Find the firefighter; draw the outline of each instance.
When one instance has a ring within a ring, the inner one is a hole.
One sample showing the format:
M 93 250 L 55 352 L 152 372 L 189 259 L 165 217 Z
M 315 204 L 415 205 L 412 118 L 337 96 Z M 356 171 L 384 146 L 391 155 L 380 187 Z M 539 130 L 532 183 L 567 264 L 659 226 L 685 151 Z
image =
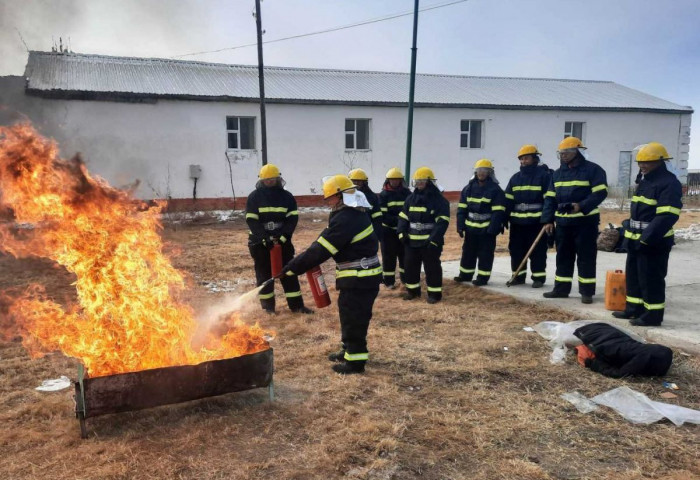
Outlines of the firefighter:
M 369 356 L 366 338 L 374 302 L 378 294 L 382 270 L 377 254 L 378 250 L 378 240 L 368 213 L 371 208 L 364 195 L 357 190 L 349 178 L 343 175 L 335 175 L 324 180 L 323 195 L 331 207 L 329 224 L 307 250 L 293 259 L 285 266 L 284 276 L 300 274 L 333 257 L 336 263 L 336 287 L 339 291 L 338 306 L 341 328 L 342 350 L 328 356 L 329 360 L 339 362 L 332 367 L 334 371 L 343 374 L 363 373 Z
M 382 212 L 380 208 L 378 195 L 372 191 L 368 184 L 368 177 L 366 173 L 363 169 L 358 168 L 350 171 L 348 176 L 357 189 L 363 193 L 371 206 L 369 213 L 374 227 L 375 233 L 381 242 L 382 228 Z
M 428 296 L 427 302 L 431 304 L 439 302 L 442 298 L 442 270 L 440 258 L 444 242 L 444 236 L 449 224 L 449 202 L 445 199 L 437 185 L 433 171 L 427 167 L 419 167 L 413 175 L 413 185 L 415 189 L 406 199 L 398 220 L 397 228 L 398 236 L 404 245 L 405 287 L 404 300 L 411 300 L 421 296 L 420 278 L 421 264 L 425 271 Z
M 404 256 L 404 248 L 398 236 L 397 229 L 399 214 L 403 208 L 405 200 L 412 192 L 406 186 L 403 174 L 398 168 L 394 167 L 387 172 L 384 184 L 379 196 L 382 215 L 382 229 L 381 248 L 383 267 L 383 281 L 385 286 L 390 289 L 395 288 L 396 264 L 398 259 L 400 280 L 405 285 Z
M 462 190 L 457 212 L 457 231 L 460 237 L 464 237 L 459 275 L 453 279 L 460 283 L 471 281 L 474 286 L 482 286 L 487 284 L 491 274 L 496 243 L 496 236 L 503 231 L 506 208 L 505 196 L 496 179 L 492 162 L 487 159 L 480 159 L 474 165 L 474 176 Z M 472 279 L 476 272 L 476 279 Z
M 294 257 L 295 250 L 291 240 L 298 221 L 297 203 L 293 195 L 284 189 L 285 183 L 277 166 L 268 163 L 261 168 L 255 190 L 248 196 L 246 204 L 246 221 L 249 228 L 248 247 L 254 262 L 257 286 L 272 278 L 270 251 L 276 243 L 281 245 L 283 265 Z M 288 276 L 281 280 L 289 308 L 292 312 L 310 314 L 314 312 L 304 305 L 297 276 Z M 270 314 L 275 314 L 275 305 L 274 282 L 261 290 L 259 297 L 263 309 Z
M 596 266 L 598 225 L 600 221 L 599 206 L 607 195 L 606 173 L 600 166 L 586 159 L 582 153 L 586 148 L 577 137 L 568 137 L 560 142 L 558 153 L 561 165 L 553 174 L 545 199 L 542 221 L 546 226 L 547 235 L 554 233 L 557 252 L 555 282 L 553 290 L 542 294 L 546 298 L 568 298 L 572 285 L 575 262 L 578 269 L 578 284 L 582 303 L 588 304 L 592 303 L 596 287 Z M 556 220 L 556 230 L 553 228 Z
M 516 271 L 540 232 L 542 227 L 541 223 L 544 200 L 551 178 L 550 169 L 545 165 L 540 164 L 540 153 L 535 145 L 523 145 L 518 152 L 518 159 L 520 163 L 520 171 L 512 176 L 505 190 L 506 204 L 506 217 L 510 227 L 509 245 L 512 273 Z M 532 288 L 542 288 L 546 280 L 547 238 L 543 236 L 533 250 L 529 260 L 532 283 Z M 512 281 L 511 285 L 524 284 L 527 276 L 527 265 L 525 265 L 517 277 Z
M 679 217 L 682 206 L 682 187 L 676 176 L 667 169 L 665 162 L 671 159 L 665 147 L 661 143 L 652 142 L 641 147 L 636 156 L 641 176 L 631 204 L 629 227 L 625 229 L 624 235 L 628 242 L 628 253 L 626 263 L 626 306 L 624 311 L 612 313 L 615 317 L 629 319 L 631 324 L 637 326 L 659 326 L 663 320 L 665 305 L 665 280 L 670 252 L 674 242 L 674 233 L 673 226 Z

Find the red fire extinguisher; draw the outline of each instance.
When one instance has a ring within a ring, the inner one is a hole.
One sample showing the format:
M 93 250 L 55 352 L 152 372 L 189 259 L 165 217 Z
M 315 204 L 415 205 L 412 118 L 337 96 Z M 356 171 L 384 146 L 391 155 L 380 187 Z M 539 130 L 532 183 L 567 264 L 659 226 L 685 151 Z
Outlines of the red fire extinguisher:
M 310 286 L 315 303 L 317 308 L 323 308 L 329 306 L 331 302 L 327 287 L 326 286 L 324 277 L 320 266 L 317 266 L 306 272 L 308 282 Z
M 282 271 L 283 264 L 282 263 L 282 246 L 276 242 L 270 250 L 270 254 L 271 270 L 272 277 L 276 277 L 280 275 Z

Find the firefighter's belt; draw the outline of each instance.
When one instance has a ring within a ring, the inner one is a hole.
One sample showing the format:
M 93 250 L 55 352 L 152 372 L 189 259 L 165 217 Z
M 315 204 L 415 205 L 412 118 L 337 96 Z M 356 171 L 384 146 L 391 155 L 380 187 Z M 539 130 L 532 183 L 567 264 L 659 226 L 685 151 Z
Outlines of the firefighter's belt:
M 379 260 L 377 255 L 371 257 L 365 257 L 358 260 L 336 263 L 336 269 L 339 270 L 357 269 L 359 268 L 365 270 L 376 267 L 380 265 Z
M 270 222 L 263 223 L 263 226 L 266 231 L 272 231 L 280 228 L 285 224 L 282 222 L 274 222 L 270 221 Z
M 410 222 L 410 228 L 414 230 L 420 231 L 427 230 L 432 230 L 436 224 L 432 223 L 418 223 Z
M 634 220 L 630 220 L 629 224 L 630 228 L 641 230 L 643 230 L 647 228 L 650 224 L 649 222 L 646 222 Z
M 491 219 L 492 214 L 490 213 L 482 213 L 468 212 L 468 218 L 472 220 L 483 221 Z
M 514 211 L 521 212 L 534 211 L 538 211 L 542 209 L 544 204 L 540 203 L 519 203 L 514 206 Z

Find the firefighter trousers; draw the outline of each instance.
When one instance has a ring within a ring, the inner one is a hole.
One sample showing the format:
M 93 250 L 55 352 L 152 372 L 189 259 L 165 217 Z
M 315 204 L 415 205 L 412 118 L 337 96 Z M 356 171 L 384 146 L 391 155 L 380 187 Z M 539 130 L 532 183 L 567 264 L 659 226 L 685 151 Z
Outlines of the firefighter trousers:
M 420 274 L 422 265 L 425 271 L 425 275 L 428 293 L 429 297 L 438 299 L 442 299 L 442 268 L 440 258 L 442 247 L 429 246 L 414 248 L 416 247 L 404 246 L 405 278 L 405 285 L 408 292 L 415 295 L 420 295 Z
M 556 260 L 556 270 L 554 291 L 566 294 L 571 292 L 575 263 L 578 270 L 578 276 L 579 294 L 587 296 L 595 296 L 596 284 L 596 269 L 598 224 L 583 224 L 579 225 L 562 226 L 557 225 L 555 231 L 555 239 L 557 251 Z
M 670 248 L 663 248 L 643 247 L 644 250 L 639 251 L 639 242 L 630 242 L 630 248 L 626 261 L 626 311 L 640 316 L 646 323 L 655 324 L 660 324 L 663 320 L 665 305 L 665 278 L 667 273 Z
M 383 273 L 383 283 L 390 286 L 395 284 L 397 258 L 398 258 L 399 272 L 401 282 L 405 284 L 404 259 L 404 246 L 395 230 L 384 227 L 381 245 L 381 249 Z
M 508 247 L 511 255 L 511 269 L 514 274 L 537 237 L 542 228 L 542 224 L 534 224 L 524 225 L 510 223 L 510 234 Z M 544 234 L 538 242 L 528 260 L 519 274 L 518 279 L 525 279 L 527 274 L 527 263 L 529 263 L 532 281 L 538 281 L 545 282 L 546 276 L 547 238 Z
M 488 282 L 490 277 L 493 264 L 496 241 L 496 236 L 491 234 L 484 233 L 478 234 L 466 230 L 462 250 L 462 254 L 460 262 L 460 272 L 459 277 L 466 281 L 470 281 L 476 272 L 478 278 Z
M 249 250 L 254 262 L 256 278 L 256 284 L 259 286 L 267 280 L 271 278 L 271 270 L 270 249 L 262 245 L 249 245 Z M 283 287 L 289 308 L 295 310 L 305 305 L 304 304 L 298 278 L 295 274 L 294 276 L 285 276 L 280 280 Z M 260 291 L 259 296 L 262 308 L 268 310 L 275 310 L 274 281 Z M 295 250 L 290 240 L 282 244 L 282 262 L 285 266 L 294 256 Z
M 339 289 L 338 306 L 341 329 L 341 339 L 346 361 L 359 361 L 364 362 L 368 360 L 367 333 L 372 314 L 373 305 L 379 290 L 378 286 L 373 288 L 363 289 L 357 288 Z

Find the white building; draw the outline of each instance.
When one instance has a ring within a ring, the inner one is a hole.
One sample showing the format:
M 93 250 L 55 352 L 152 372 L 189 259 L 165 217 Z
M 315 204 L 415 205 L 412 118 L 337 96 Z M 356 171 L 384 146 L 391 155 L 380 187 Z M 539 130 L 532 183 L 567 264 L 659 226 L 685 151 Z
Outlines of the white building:
M 253 189 L 261 162 L 257 67 L 155 59 L 112 57 L 66 53 L 31 52 L 24 77 L 0 77 L 0 104 L 10 107 L 0 113 L 0 122 L 7 124 L 27 115 L 42 133 L 57 139 L 64 157 L 81 151 L 91 171 L 118 186 L 141 180 L 137 193 L 142 198 L 169 198 L 186 203 L 193 196 L 194 180 L 190 178 L 191 164 L 202 167 L 196 193 L 200 207 L 232 196 L 243 197 Z M 518 169 L 517 150 L 523 143 L 536 143 L 549 167 L 557 167 L 556 148 L 565 135 L 581 136 L 591 158 L 607 170 L 609 185 L 626 185 L 635 173 L 630 153 L 635 146 L 655 140 L 666 144 L 683 181 L 686 175 L 692 109 L 614 83 L 602 81 L 419 75 L 416 80 L 412 170 L 425 164 L 433 168 L 439 181 L 448 191 L 459 191 L 466 184 L 476 160 L 486 157 L 494 160 L 497 175 L 504 181 Z M 279 165 L 290 191 L 297 195 L 318 195 L 323 176 L 362 167 L 370 174 L 370 185 L 378 191 L 386 171 L 394 165 L 404 169 L 409 74 L 394 73 L 266 67 L 268 161 Z

